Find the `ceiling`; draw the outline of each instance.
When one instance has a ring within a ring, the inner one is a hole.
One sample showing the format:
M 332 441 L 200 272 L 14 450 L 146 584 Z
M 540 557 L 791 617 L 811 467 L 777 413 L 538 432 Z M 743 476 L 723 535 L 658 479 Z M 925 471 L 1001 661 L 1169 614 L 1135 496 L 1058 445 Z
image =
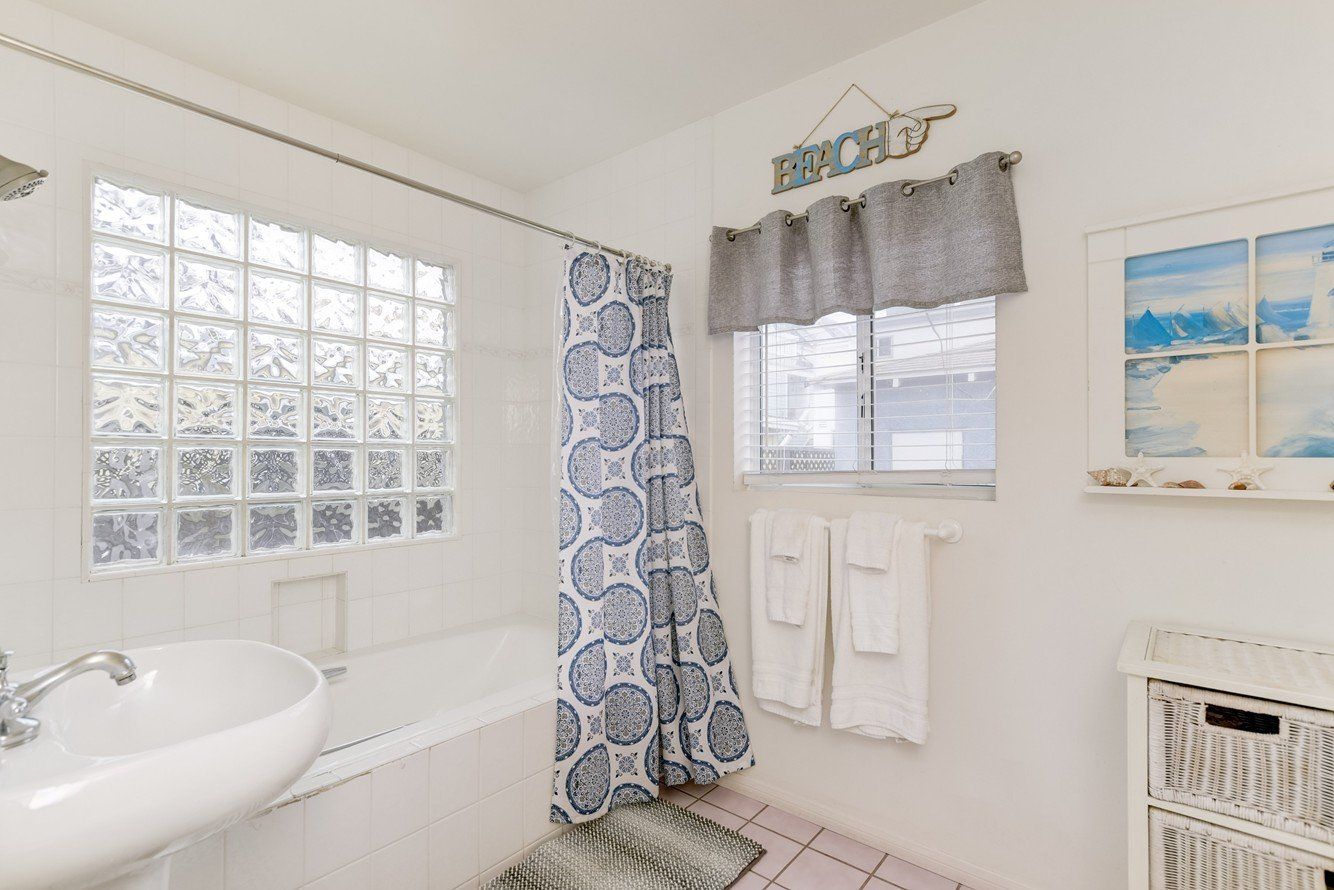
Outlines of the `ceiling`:
M 37 0 L 47 6 L 163 52 L 523 192 L 975 5 L 978 0 L 846 0 L 830 7 L 799 0 L 674 0 L 665 4 L 625 0 L 375 0 Z

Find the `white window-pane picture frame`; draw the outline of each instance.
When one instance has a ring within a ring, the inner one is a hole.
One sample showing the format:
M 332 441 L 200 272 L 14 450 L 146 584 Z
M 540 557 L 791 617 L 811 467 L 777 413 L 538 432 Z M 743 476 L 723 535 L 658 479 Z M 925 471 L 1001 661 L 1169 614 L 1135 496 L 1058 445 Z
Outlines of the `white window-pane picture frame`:
M 1142 488 L 1130 492 L 1187 496 L 1334 500 L 1334 418 L 1328 394 L 1334 390 L 1334 186 L 1316 188 L 1094 227 L 1087 230 L 1089 383 L 1088 470 L 1131 465 L 1143 452 L 1159 483 L 1193 480 L 1203 489 Z M 1271 467 L 1262 475 L 1264 490 L 1229 491 L 1232 470 L 1244 461 Z M 1084 481 L 1090 492 L 1109 490 Z
M 94 575 L 161 570 L 172 565 L 258 559 L 308 550 L 379 546 L 454 534 L 458 470 L 454 460 L 458 263 L 225 199 L 116 172 L 96 172 L 89 181 L 86 411 L 85 572 Z

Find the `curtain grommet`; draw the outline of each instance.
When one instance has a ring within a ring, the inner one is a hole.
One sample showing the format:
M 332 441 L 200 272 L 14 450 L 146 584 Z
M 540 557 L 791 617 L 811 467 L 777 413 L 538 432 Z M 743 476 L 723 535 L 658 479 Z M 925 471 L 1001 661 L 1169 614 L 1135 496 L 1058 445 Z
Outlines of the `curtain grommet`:
M 844 212 L 849 212 L 851 208 L 851 203 L 845 198 L 840 198 L 840 209 Z
M 912 184 L 905 183 L 901 188 L 901 193 L 905 196 L 912 196 L 914 193 L 914 188 Z
M 794 219 L 793 215 L 790 212 L 785 215 L 784 221 L 786 226 L 790 227 L 793 225 Z
M 858 202 L 857 202 L 860 208 L 865 209 L 867 205 L 866 195 L 864 193 L 859 196 Z
M 959 172 L 957 168 L 950 170 L 948 178 L 948 183 L 953 186 L 957 181 L 959 176 Z
M 734 242 L 736 238 L 736 233 L 732 231 L 727 231 L 725 234 L 726 240 L 729 242 Z

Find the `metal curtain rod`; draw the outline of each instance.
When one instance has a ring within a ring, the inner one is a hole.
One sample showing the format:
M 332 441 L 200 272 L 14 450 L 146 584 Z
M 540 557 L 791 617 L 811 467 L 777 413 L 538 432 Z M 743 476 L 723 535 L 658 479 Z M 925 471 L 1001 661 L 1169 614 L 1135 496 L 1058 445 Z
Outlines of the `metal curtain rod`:
M 589 246 L 623 258 L 641 256 L 632 252 L 605 246 L 599 241 L 551 226 L 424 183 L 331 150 L 252 123 L 242 119 L 84 63 L 0 32 L 0 44 L 29 55 L 90 76 L 122 88 L 216 120 L 247 131 L 323 157 L 335 162 L 507 221 L 544 233 Z
M 901 188 L 902 192 L 905 196 L 911 196 L 917 187 L 947 179 L 952 185 L 958 177 L 958 170 L 956 166 L 946 173 L 932 178 L 905 182 Z M 1023 155 L 1020 151 L 1012 151 L 998 159 L 998 165 L 1002 171 L 1006 171 L 1011 167 L 1020 163 Z M 730 242 L 737 235 L 761 230 L 761 223 L 757 222 L 751 226 L 727 230 L 725 234 Z M 864 191 L 856 201 L 843 200 L 841 206 L 846 213 L 854 203 L 864 209 L 866 200 Z M 804 212 L 797 214 L 787 214 L 784 221 L 790 226 L 794 221 L 808 219 L 808 212 Z

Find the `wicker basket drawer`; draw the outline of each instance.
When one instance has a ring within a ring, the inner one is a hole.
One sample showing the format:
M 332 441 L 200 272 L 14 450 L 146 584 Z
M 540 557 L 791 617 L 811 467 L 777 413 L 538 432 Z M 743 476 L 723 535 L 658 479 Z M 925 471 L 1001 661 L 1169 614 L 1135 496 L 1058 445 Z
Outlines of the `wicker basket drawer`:
M 1334 861 L 1165 811 L 1150 808 L 1150 890 L 1326 890 L 1334 885 Z
M 1149 792 L 1152 797 L 1229 815 L 1292 834 L 1334 844 L 1334 713 L 1151 680 L 1149 686 Z

